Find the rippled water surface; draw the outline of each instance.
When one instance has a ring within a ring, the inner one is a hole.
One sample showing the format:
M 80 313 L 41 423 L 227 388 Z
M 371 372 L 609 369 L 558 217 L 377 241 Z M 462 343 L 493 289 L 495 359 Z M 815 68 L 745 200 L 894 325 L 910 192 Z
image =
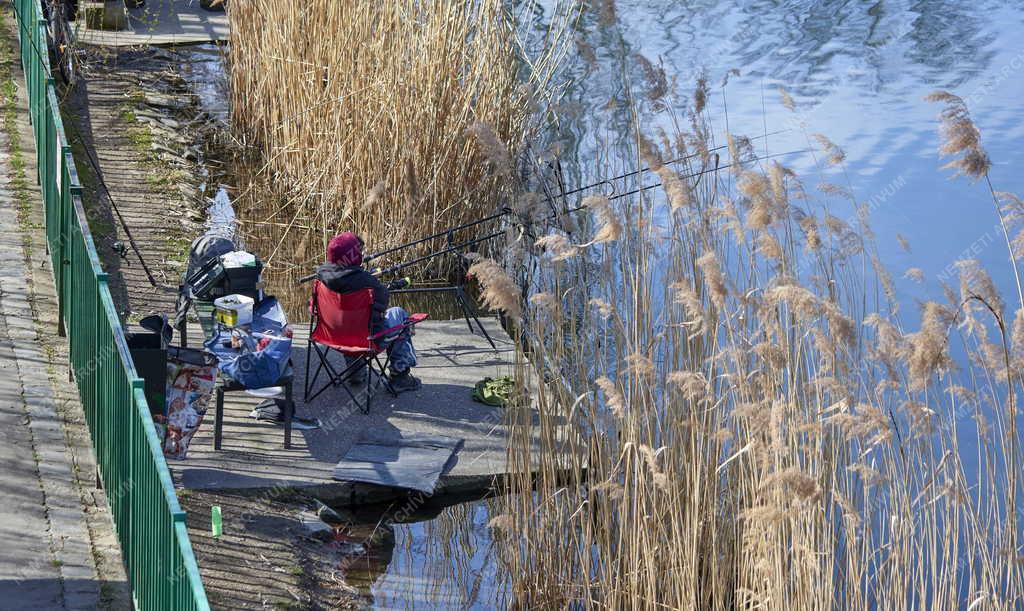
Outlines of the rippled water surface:
M 779 154 L 809 148 L 805 133 L 823 132 L 847 152 L 846 170 L 858 201 L 869 204 L 882 258 L 898 279 L 908 267 L 922 267 L 928 280 L 923 286 L 905 279 L 898 282 L 901 301 L 911 307 L 915 298 L 940 295 L 937 281 L 950 277 L 952 262 L 964 256 L 979 257 L 1005 289 L 1011 285 L 1006 253 L 986 187 L 962 180 L 950 181 L 938 157 L 937 106 L 922 100 L 931 91 L 944 88 L 966 98 L 993 162 L 992 178 L 998 190 L 1024 192 L 1024 155 L 1021 151 L 1024 86 L 1024 4 L 1019 2 L 897 1 L 773 1 L 603 2 L 595 0 L 579 21 L 573 53 L 563 73 L 569 83 L 560 114 L 565 119 L 564 149 L 576 158 L 564 165 L 578 171 L 579 185 L 598 180 L 609 171 L 605 157 L 630 159 L 633 118 L 624 101 L 628 96 L 640 101 L 638 122 L 650 135 L 660 125 L 672 134 L 667 111 L 643 100 L 657 84 L 648 66 L 662 67 L 668 79 L 667 91 L 689 95 L 703 70 L 713 91 L 708 105 L 718 141 L 723 144 L 726 131 L 751 137 L 788 130 L 753 142 L 759 154 Z M 810 186 L 825 180 L 847 185 L 839 170 L 820 172 L 811 153 L 782 157 Z M 797 114 L 782 106 L 778 88 L 785 87 L 797 102 Z M 839 216 L 853 214 L 848 203 L 834 201 L 832 212 Z M 539 29 L 549 18 L 539 11 L 533 21 Z M 899 247 L 897 234 L 906 238 L 910 253 Z
M 956 282 L 952 264 L 962 257 L 978 257 L 1004 289 L 1010 289 L 1012 280 L 992 204 L 983 185 L 949 179 L 938 156 L 937 107 L 922 98 L 935 89 L 947 89 L 967 99 L 994 165 L 990 174 L 998 189 L 1024 193 L 1024 126 L 1020 120 L 1024 110 L 1024 4 L 996 2 L 876 1 L 777 2 L 663 1 L 602 2 L 595 0 L 578 21 L 572 51 L 560 75 L 567 88 L 560 104 L 562 164 L 570 187 L 594 182 L 627 167 L 633 157 L 634 119 L 626 99 L 638 100 L 638 121 L 649 134 L 660 126 L 671 132 L 670 113 L 645 98 L 658 83 L 650 66 L 663 68 L 669 90 L 688 97 L 699 74 L 706 74 L 713 91 L 709 104 L 716 138 L 723 144 L 725 132 L 753 136 L 758 154 L 780 154 L 809 148 L 808 133 L 823 132 L 846 151 L 849 183 L 833 169 L 822 170 L 811 152 L 781 158 L 812 185 L 824 180 L 852 185 L 858 202 L 869 204 L 882 259 L 893 273 L 906 321 L 916 319 L 916 300 L 941 296 L 940 281 Z M 463 557 L 439 569 L 433 565 L 441 532 L 429 523 L 399 529 L 404 545 L 372 587 L 374 603 L 384 607 L 432 608 L 426 593 L 439 588 L 450 607 L 481 606 L 493 572 L 493 557 L 478 546 L 467 548 Z M 475 541 L 486 541 L 485 508 L 475 504 L 461 516 Z M 518 5 L 537 32 L 550 22 L 549 7 Z M 784 108 L 777 89 L 784 86 L 797 102 L 797 114 Z M 900 278 L 910 266 L 925 270 L 924 284 Z M 827 202 L 837 217 L 854 214 L 848 202 Z M 898 244 L 905 237 L 909 252 Z

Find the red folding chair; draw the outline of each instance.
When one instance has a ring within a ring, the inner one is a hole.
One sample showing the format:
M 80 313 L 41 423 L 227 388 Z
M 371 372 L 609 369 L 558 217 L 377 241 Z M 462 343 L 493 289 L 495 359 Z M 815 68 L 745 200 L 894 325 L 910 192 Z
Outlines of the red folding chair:
M 370 330 L 373 301 L 373 288 L 368 288 L 346 293 L 338 293 L 328 288 L 318 280 L 314 280 L 310 304 L 311 316 L 309 340 L 307 352 L 305 386 L 305 402 L 310 402 L 332 386 L 341 386 L 364 413 L 369 413 L 371 400 L 376 389 L 373 378 L 375 373 L 393 396 L 398 396 L 385 374 L 389 361 L 385 347 L 376 343 L 388 335 L 401 332 L 426 319 L 428 314 L 412 314 L 404 324 L 371 335 Z M 366 395 L 363 403 L 344 383 L 366 369 Z M 329 357 L 332 352 L 337 352 L 344 356 L 347 363 L 342 369 L 331 363 Z M 322 387 L 313 392 L 321 372 L 326 372 L 328 379 Z M 318 361 L 315 372 L 310 377 L 310 364 L 315 355 Z M 380 357 L 381 352 L 386 355 L 382 363 Z

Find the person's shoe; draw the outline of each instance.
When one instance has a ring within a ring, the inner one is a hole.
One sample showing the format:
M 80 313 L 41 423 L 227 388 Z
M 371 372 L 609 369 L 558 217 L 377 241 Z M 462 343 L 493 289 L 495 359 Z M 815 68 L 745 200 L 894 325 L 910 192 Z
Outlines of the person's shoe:
M 367 382 L 368 376 L 368 367 L 362 364 L 357 368 L 349 372 L 343 379 L 343 383 L 351 387 L 361 387 Z
M 422 384 L 420 380 L 409 373 L 409 370 L 401 372 L 393 372 L 389 377 L 390 387 L 397 393 L 419 390 Z
M 284 424 L 284 413 L 282 405 L 283 401 L 274 399 L 269 399 L 259 404 L 250 412 L 250 416 L 259 421 L 269 422 L 277 424 Z M 320 428 L 321 424 L 319 419 L 303 418 L 293 414 L 292 419 L 292 428 L 298 430 L 308 430 Z

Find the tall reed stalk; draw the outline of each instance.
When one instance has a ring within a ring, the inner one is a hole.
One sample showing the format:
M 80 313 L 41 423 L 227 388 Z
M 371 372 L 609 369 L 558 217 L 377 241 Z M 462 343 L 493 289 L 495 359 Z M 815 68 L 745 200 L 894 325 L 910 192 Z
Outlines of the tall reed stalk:
M 1024 309 L 1010 325 L 993 282 L 975 261 L 963 263 L 960 289 L 946 286 L 947 300 L 922 304 L 920 329 L 904 332 L 863 211 L 853 226 L 828 212 L 841 199 L 854 199 L 849 186 L 807 187 L 791 169 L 755 158 L 748 139 L 729 136 L 731 172 L 701 172 L 715 167 L 702 88 L 687 131 L 654 144 L 637 131 L 638 163 L 648 164 L 664 185 L 664 195 L 587 200 L 593 241 L 553 228 L 534 245 L 515 242 L 506 251 L 508 270 L 529 269 L 530 298 L 516 304 L 508 287 L 492 278 L 484 297 L 524 309 L 519 330 L 531 352 L 519 362 L 518 377 L 540 413 L 539 424 L 514 418 L 508 458 L 518 473 L 502 502 L 504 512 L 493 520 L 516 608 L 850 609 L 1014 609 L 1024 605 L 1024 554 L 1017 544 L 1020 473 L 1015 405 L 1024 363 Z M 842 169 L 843 152 L 823 137 L 821 163 Z M 692 155 L 682 166 L 664 166 L 661 159 Z

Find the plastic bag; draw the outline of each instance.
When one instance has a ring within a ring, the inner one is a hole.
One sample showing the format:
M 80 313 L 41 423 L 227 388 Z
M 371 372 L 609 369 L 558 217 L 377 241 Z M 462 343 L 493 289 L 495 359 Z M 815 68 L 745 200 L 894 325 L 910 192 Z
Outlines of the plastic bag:
M 248 329 L 222 329 L 206 342 L 207 348 L 217 356 L 222 372 L 246 388 L 260 388 L 274 385 L 286 371 L 289 364 L 292 339 L 292 332 L 283 309 L 275 298 L 268 297 L 255 306 L 252 322 Z
M 273 385 L 283 374 L 289 358 L 292 341 L 290 337 L 279 337 L 266 334 L 252 334 L 249 338 L 258 340 L 253 348 L 248 338 L 243 344 L 240 354 L 230 361 L 223 364 L 222 372 L 247 388 L 258 388 Z
M 155 419 L 159 434 L 162 440 L 164 455 L 169 458 L 182 460 L 186 458 L 188 447 L 203 419 L 215 387 L 218 370 L 216 362 L 211 358 L 189 358 L 200 351 L 179 349 L 182 353 L 171 351 L 168 356 L 166 402 L 168 414 Z

